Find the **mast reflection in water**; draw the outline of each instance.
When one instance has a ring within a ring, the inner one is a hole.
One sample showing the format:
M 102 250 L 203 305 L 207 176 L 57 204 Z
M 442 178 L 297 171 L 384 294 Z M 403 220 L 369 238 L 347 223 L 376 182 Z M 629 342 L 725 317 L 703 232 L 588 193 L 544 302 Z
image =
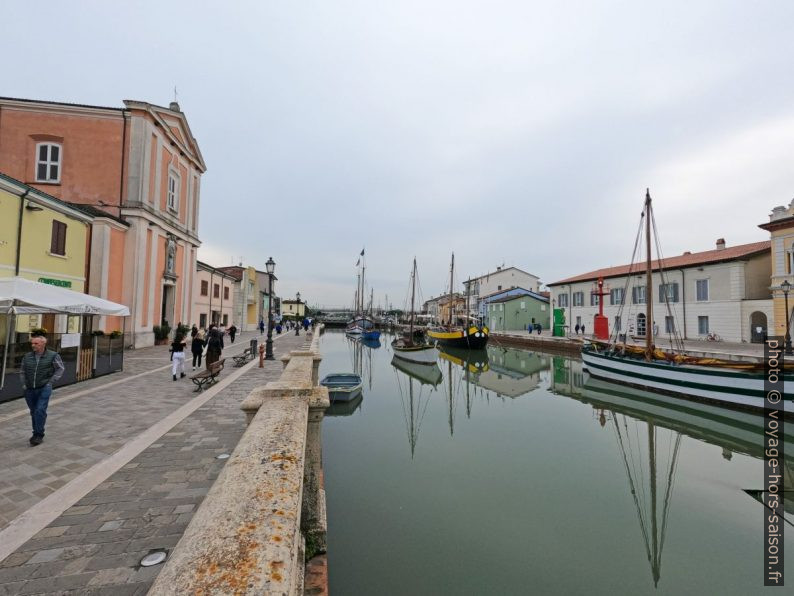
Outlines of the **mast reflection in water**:
M 692 402 L 661 402 L 657 395 L 584 377 L 580 361 L 494 345 L 481 352 L 444 351 L 435 366 L 416 368 L 394 360 L 388 337 L 378 349 L 348 343 L 341 334 L 327 333 L 322 341 L 323 373 L 349 371 L 354 364 L 366 380 L 365 403 L 352 418 L 328 417 L 323 424 L 325 481 L 328 509 L 329 576 L 331 592 L 358 594 L 571 594 L 764 593 L 759 567 L 763 537 L 761 504 L 752 496 L 762 480 L 763 430 L 760 416 Z M 791 456 L 786 459 L 786 486 L 791 489 Z M 794 552 L 793 530 L 786 537 L 789 553 Z

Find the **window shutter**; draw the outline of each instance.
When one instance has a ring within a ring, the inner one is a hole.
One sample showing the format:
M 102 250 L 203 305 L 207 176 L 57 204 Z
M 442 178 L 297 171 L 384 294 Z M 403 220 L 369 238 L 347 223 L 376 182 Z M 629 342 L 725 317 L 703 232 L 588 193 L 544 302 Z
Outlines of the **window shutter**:
M 678 302 L 679 300 L 678 287 L 678 283 L 674 283 L 672 287 L 673 287 L 673 302 Z

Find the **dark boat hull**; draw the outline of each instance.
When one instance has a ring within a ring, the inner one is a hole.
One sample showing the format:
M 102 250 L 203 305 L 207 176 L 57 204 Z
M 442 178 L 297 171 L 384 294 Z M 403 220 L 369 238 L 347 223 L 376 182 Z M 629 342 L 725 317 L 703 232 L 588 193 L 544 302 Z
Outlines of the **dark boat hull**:
M 489 336 L 489 331 L 487 327 L 471 326 L 467 328 L 449 329 L 434 329 L 428 330 L 427 335 L 429 340 L 441 346 L 466 349 L 483 349 L 487 344 Z

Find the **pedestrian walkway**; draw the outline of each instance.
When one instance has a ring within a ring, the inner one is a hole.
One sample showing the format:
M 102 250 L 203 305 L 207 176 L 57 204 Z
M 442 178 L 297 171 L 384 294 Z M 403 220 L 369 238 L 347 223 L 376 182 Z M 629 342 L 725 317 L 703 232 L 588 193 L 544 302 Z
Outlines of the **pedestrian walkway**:
M 0 593 L 58 593 L 144 594 L 160 567 L 139 568 L 139 559 L 155 548 L 171 548 L 175 544 L 224 463 L 215 456 L 232 451 L 245 428 L 245 418 L 238 405 L 252 388 L 279 377 L 282 366 L 280 360 L 266 362 L 264 370 L 257 367 L 256 360 L 240 370 L 231 367 L 231 355 L 241 353 L 255 333 L 245 333 L 223 352 L 229 359 L 218 385 L 197 395 L 188 379 L 172 382 L 168 365 L 167 347 L 161 346 L 129 352 L 125 373 L 92 380 L 94 386 L 86 389 L 84 384 L 57 391 L 51 406 L 44 445 L 33 448 L 28 445 L 29 418 L 23 401 L 0 404 L 0 448 L 4 453 L 0 471 Z M 274 347 L 277 356 L 305 345 L 308 335 L 278 335 Z M 14 553 L 4 552 L 9 544 L 14 545 Z

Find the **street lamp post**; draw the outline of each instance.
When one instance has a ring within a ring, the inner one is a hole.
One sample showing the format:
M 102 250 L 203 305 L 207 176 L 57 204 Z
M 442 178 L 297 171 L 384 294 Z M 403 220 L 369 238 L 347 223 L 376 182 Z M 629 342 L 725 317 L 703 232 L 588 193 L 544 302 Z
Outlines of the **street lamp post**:
M 794 354 L 792 347 L 790 331 L 790 319 L 788 301 L 788 296 L 791 286 L 790 282 L 788 280 L 784 280 L 781 285 L 784 294 L 785 304 L 786 329 L 785 340 L 785 354 L 790 355 Z
M 268 274 L 268 290 L 269 294 L 268 301 L 268 329 L 266 343 L 266 349 L 265 360 L 274 360 L 272 335 L 273 321 L 272 305 L 273 301 L 272 285 L 272 281 L 275 267 L 275 263 L 271 256 L 266 263 L 266 270 Z
M 295 330 L 295 335 L 299 337 L 299 330 L 300 326 L 298 320 L 300 300 L 300 292 L 296 292 L 296 302 L 295 309 L 296 307 L 295 316 L 295 323 L 296 321 Z

